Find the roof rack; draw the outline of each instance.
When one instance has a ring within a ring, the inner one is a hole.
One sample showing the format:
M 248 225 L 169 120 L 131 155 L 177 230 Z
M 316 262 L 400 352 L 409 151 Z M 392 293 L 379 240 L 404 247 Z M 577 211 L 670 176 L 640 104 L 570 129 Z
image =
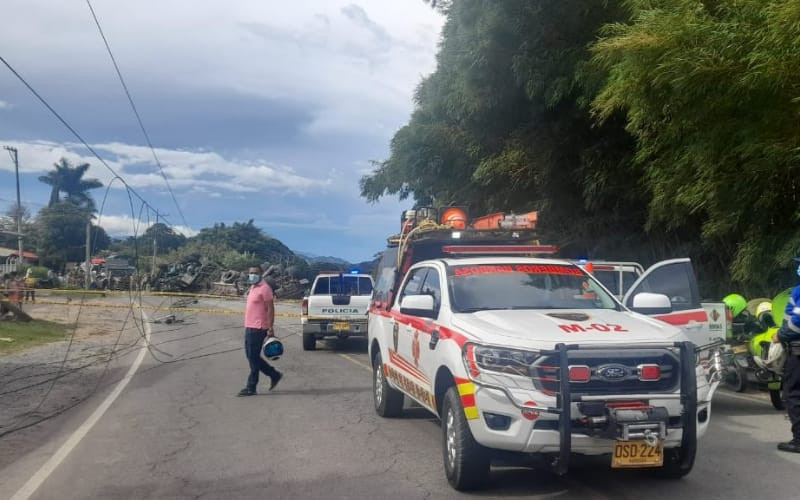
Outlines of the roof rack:
M 539 255 L 543 254 L 548 255 L 552 255 L 558 252 L 558 248 L 552 245 L 448 245 L 441 248 L 445 254 L 464 255 Z

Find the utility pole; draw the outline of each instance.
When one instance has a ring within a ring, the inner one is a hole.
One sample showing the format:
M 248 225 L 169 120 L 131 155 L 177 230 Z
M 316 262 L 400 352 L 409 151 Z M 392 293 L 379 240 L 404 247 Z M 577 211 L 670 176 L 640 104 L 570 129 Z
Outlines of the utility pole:
M 156 266 L 157 248 L 157 230 L 153 232 L 153 254 L 152 265 L 150 275 L 151 277 L 155 275 Z M 158 214 L 156 211 L 156 229 L 158 226 Z
M 91 279 L 91 213 L 86 225 L 86 239 L 85 262 L 86 271 L 85 274 L 85 289 L 88 290 L 90 289 Z
M 24 262 L 22 229 L 21 225 L 22 217 L 22 209 L 20 191 L 19 175 L 18 156 L 18 151 L 16 148 L 9 146 L 4 146 L 11 156 L 15 166 L 16 182 L 16 194 L 17 204 L 16 208 L 18 241 L 18 266 Z

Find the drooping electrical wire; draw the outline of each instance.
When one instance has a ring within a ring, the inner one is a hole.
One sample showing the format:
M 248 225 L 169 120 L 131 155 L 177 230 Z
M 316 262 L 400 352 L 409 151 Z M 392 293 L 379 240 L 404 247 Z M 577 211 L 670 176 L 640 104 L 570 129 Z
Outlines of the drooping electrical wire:
M 130 192 L 156 213 L 160 213 L 141 195 L 132 188 L 95 150 L 49 103 L 4 57 L 0 55 L 0 60 L 29 91 L 59 120 L 83 145 L 105 168 L 121 181 Z M 167 225 L 172 226 L 167 220 L 163 214 L 159 216 L 166 221 Z
M 129 103 L 134 114 L 145 139 L 152 153 L 154 159 L 174 203 L 178 211 L 184 226 L 188 228 L 188 224 L 181 208 L 166 176 L 160 161 L 139 113 L 113 53 L 90 0 L 86 0 L 86 2 L 106 48 L 119 80 L 127 97 Z

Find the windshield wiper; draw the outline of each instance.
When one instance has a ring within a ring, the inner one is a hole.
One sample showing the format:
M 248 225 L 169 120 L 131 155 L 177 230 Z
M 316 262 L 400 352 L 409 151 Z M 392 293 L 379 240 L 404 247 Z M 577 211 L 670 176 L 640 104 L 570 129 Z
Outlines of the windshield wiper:
M 498 310 L 511 310 L 511 307 L 473 307 L 469 308 L 457 309 L 457 313 L 471 313 L 483 311 Z

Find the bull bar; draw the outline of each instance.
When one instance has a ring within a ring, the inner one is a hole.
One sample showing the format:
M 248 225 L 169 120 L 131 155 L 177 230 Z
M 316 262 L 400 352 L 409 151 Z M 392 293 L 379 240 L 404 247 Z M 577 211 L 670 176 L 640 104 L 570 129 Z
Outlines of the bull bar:
M 607 350 L 609 345 L 587 345 L 558 343 L 553 350 L 538 351 L 543 356 L 558 356 L 559 364 L 559 390 L 556 395 L 556 407 L 537 407 L 535 411 L 558 415 L 559 445 L 559 452 L 552 464 L 553 470 L 560 475 L 566 474 L 569 468 L 572 448 L 572 414 L 571 403 L 597 401 L 618 401 L 652 399 L 654 394 L 591 395 L 572 390 L 569 378 L 569 352 L 574 351 L 599 350 Z M 697 444 L 697 384 L 695 368 L 696 364 L 695 360 L 696 352 L 707 347 L 697 348 L 691 341 L 682 342 L 629 344 L 625 346 L 613 346 L 617 349 L 678 349 L 680 368 L 680 393 L 659 393 L 657 398 L 662 400 L 679 399 L 681 404 L 681 422 L 682 436 L 681 441 L 682 457 L 693 457 Z M 533 409 L 518 402 L 507 387 L 478 380 L 470 375 L 471 380 L 477 385 L 503 392 L 511 403 L 522 411 Z

